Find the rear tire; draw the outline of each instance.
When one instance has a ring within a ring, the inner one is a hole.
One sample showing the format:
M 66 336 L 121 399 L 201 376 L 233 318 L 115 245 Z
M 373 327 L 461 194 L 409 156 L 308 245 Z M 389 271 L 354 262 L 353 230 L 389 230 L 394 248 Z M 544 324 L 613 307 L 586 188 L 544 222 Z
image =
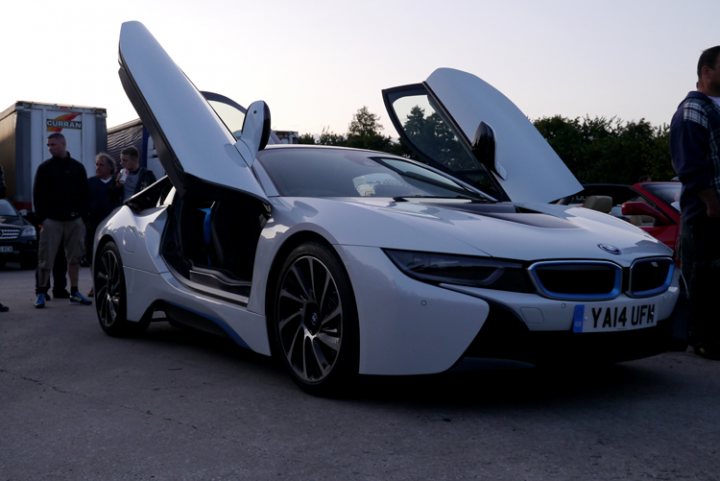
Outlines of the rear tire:
M 358 372 L 359 337 L 357 311 L 351 284 L 343 266 L 332 250 L 314 242 L 310 242 L 295 248 L 284 262 L 274 289 L 270 321 L 275 353 L 297 384 L 306 392 L 317 395 L 337 395 L 347 388 Z
M 101 327 L 109 336 L 125 336 L 136 335 L 143 332 L 150 323 L 144 319 L 139 322 L 132 322 L 127 319 L 127 296 L 122 262 L 119 251 L 115 243 L 111 241 L 103 245 L 96 254 L 93 277 L 94 283 L 95 304 L 98 318 Z

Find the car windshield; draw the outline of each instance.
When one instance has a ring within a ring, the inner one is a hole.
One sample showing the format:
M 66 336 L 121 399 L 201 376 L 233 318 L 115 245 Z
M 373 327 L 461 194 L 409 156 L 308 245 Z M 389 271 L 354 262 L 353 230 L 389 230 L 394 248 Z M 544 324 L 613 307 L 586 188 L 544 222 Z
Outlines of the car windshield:
M 427 157 L 426 162 L 439 164 L 453 175 L 460 178 L 490 194 L 497 197 L 502 195 L 486 170 L 463 146 L 458 133 L 436 104 L 423 89 L 416 89 L 394 99 L 392 107 L 398 120 L 397 126 L 407 142 L 414 146 L 416 152 Z
M 668 204 L 672 206 L 679 211 L 679 202 L 681 190 L 681 182 L 668 182 L 666 183 L 650 183 L 644 184 L 644 188 L 661 199 Z
M 6 200 L 0 200 L 0 216 L 16 216 L 18 215 L 16 211 L 12 205 Z
M 346 149 L 304 148 L 289 148 L 267 149 L 258 153 L 258 160 L 267 172 L 281 196 L 314 197 L 432 197 L 453 198 L 462 197 L 477 200 L 490 200 L 477 191 L 467 188 L 457 181 L 445 175 L 412 161 L 371 152 Z

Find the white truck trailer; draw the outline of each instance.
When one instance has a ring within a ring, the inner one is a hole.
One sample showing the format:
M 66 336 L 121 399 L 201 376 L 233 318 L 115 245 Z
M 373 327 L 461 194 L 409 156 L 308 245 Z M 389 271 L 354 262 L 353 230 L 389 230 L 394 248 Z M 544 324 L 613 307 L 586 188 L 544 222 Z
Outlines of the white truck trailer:
M 44 160 L 50 157 L 47 147 L 47 137 L 53 133 L 61 133 L 65 136 L 69 153 L 84 165 L 89 177 L 95 175 L 94 159 L 97 153 L 107 149 L 106 109 L 102 108 L 52 104 L 24 101 L 18 101 L 0 113 L 0 164 L 4 170 L 7 187 L 7 198 L 20 210 L 25 210 L 30 215 L 33 211 L 32 201 L 34 177 L 38 167 Z

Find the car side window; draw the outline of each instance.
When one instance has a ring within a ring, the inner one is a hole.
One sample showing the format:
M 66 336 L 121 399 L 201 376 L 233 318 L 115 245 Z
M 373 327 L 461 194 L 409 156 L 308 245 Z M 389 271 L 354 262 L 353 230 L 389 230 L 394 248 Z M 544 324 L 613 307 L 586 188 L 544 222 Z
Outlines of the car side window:
M 398 116 L 402 123 L 403 129 L 408 139 L 424 153 L 453 172 L 462 172 L 471 171 L 476 168 L 477 163 L 463 147 L 455 132 L 433 105 L 427 95 L 413 95 L 398 98 L 393 105 Z
M 438 106 L 422 86 L 408 86 L 410 87 L 395 89 L 387 92 L 386 103 L 392 120 L 402 139 L 415 154 L 416 159 L 452 174 L 496 198 L 504 198 L 503 194 L 484 167 L 478 162 L 464 142 L 460 131 Z
M 208 100 L 209 103 L 216 113 L 236 138 L 238 138 L 242 130 L 243 123 L 245 118 L 245 112 L 234 106 L 215 100 Z

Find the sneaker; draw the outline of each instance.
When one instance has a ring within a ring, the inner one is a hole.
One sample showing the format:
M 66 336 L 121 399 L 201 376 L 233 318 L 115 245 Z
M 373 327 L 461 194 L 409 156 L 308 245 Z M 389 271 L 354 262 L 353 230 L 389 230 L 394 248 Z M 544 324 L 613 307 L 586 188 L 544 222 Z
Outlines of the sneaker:
M 34 304 L 35 308 L 44 308 L 45 306 L 46 297 L 44 293 L 40 293 L 38 294 L 37 295 L 36 300 Z
M 70 297 L 70 293 L 65 289 L 58 291 L 53 291 L 53 296 L 58 299 L 69 299 Z
M 9 310 L 9 308 L 1 303 L 0 304 L 0 312 L 8 312 Z
M 86 297 L 78 291 L 74 291 L 76 292 L 71 293 L 69 299 L 71 303 L 78 303 L 84 305 L 90 305 L 92 302 Z

